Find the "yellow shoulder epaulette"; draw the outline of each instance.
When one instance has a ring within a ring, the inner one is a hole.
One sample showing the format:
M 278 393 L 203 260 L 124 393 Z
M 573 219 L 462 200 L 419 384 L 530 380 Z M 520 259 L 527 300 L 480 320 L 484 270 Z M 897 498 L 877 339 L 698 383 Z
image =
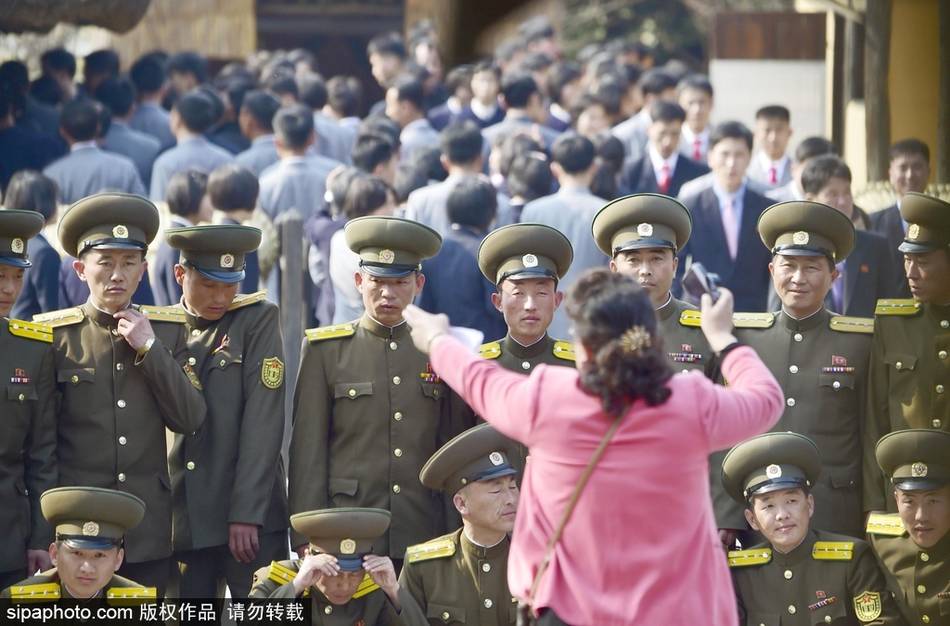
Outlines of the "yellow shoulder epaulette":
M 907 316 L 916 314 L 921 310 L 921 304 L 913 299 L 879 299 L 876 304 L 875 315 L 902 315 Z
M 480 347 L 479 352 L 480 357 L 487 359 L 495 359 L 501 356 L 502 352 L 501 349 L 501 345 L 499 341 L 496 341 L 484 344 Z
M 60 583 L 54 582 L 49 583 L 40 583 L 25 585 L 15 585 L 10 587 L 10 595 L 12 601 L 19 602 L 39 601 L 41 602 L 58 600 L 61 596 Z
M 251 294 L 237 294 L 228 308 L 229 311 L 260 302 L 266 299 L 267 290 L 262 290 Z
M 11 335 L 31 339 L 48 343 L 52 343 L 53 339 L 53 331 L 51 325 L 14 319 L 9 319 L 8 328 Z
M 456 550 L 456 544 L 452 539 L 446 538 L 441 538 L 407 548 L 406 557 L 409 563 L 414 563 L 439 558 L 449 557 L 455 554 Z
M 856 333 L 873 334 L 874 328 L 874 323 L 873 318 L 842 316 L 833 316 L 830 320 L 830 328 L 835 331 Z
M 355 599 L 367 595 L 380 588 L 372 579 L 369 574 L 365 574 L 356 591 L 352 597 Z
M 268 578 L 281 586 L 288 583 L 292 583 L 297 573 L 279 562 L 272 561 L 267 572 Z
M 701 315 L 700 311 L 694 310 L 684 310 L 679 317 L 679 322 L 682 326 L 693 327 L 701 327 Z
M 151 321 L 162 322 L 179 323 L 183 324 L 187 322 L 187 318 L 183 309 L 177 306 L 138 305 L 138 310 Z
M 155 587 L 112 587 L 107 590 L 107 601 L 113 601 L 138 603 L 157 600 L 157 591 Z
M 306 337 L 311 343 L 324 340 L 351 336 L 355 334 L 355 323 L 346 323 L 337 325 L 314 328 L 305 330 Z
M 575 361 L 575 355 L 572 343 L 566 341 L 556 340 L 552 351 L 554 356 L 564 360 Z
M 730 567 L 740 567 L 765 564 L 770 562 L 772 557 L 772 548 L 760 548 L 758 549 L 752 549 L 732 551 L 728 551 L 728 562 Z
M 866 528 L 866 532 L 869 534 L 893 536 L 899 536 L 904 534 L 905 530 L 904 526 L 898 514 L 871 513 L 868 518 Z
M 769 328 L 774 324 L 775 316 L 771 313 L 756 313 L 741 312 L 733 314 L 733 323 L 736 328 L 751 328 L 764 329 Z
M 816 541 L 813 547 L 812 556 L 814 560 L 852 560 L 853 554 L 854 542 L 848 541 Z
M 75 324 L 82 321 L 85 317 L 81 308 L 77 307 L 64 309 L 33 315 L 33 322 L 42 323 L 54 328 Z

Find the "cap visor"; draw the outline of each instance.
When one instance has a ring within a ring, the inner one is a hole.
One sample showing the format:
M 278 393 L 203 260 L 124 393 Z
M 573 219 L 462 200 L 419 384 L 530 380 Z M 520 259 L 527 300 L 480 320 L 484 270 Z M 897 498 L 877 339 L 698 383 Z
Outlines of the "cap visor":
M 367 264 L 361 264 L 361 268 L 369 274 L 373 276 L 385 278 L 395 278 L 407 276 L 418 269 L 416 266 L 405 266 L 401 265 L 391 266 L 383 266 Z
M 550 269 L 539 267 L 533 268 L 525 268 L 504 276 L 503 276 L 502 280 L 516 280 L 545 278 L 549 278 L 556 281 L 559 279 Z
M 898 480 L 893 482 L 894 487 L 903 491 L 929 491 L 938 490 L 947 484 L 947 482 L 932 479 L 922 478 L 907 478 Z
M 12 257 L 0 257 L 0 264 L 7 265 L 19 268 L 27 268 L 32 267 L 32 262 L 26 259 Z
M 616 248 L 613 255 L 623 252 L 635 250 L 659 248 L 675 250 L 675 245 L 671 242 L 664 240 L 646 238 L 624 244 Z
M 71 548 L 81 550 L 106 550 L 119 547 L 119 543 L 115 539 L 92 537 L 68 537 L 61 539 L 65 545 Z
M 358 571 L 363 569 L 363 561 L 362 556 L 347 555 L 347 556 L 336 555 L 339 567 L 340 567 L 341 571 L 350 572 Z
M 828 256 L 832 253 L 813 249 L 794 247 L 790 247 L 788 248 L 780 248 L 775 250 L 773 254 L 785 256 Z
M 898 250 L 903 253 L 926 253 L 945 248 L 947 247 L 936 244 L 924 243 L 920 243 L 904 241 L 898 246 Z
M 236 283 L 242 281 L 245 277 L 245 270 L 229 272 L 207 270 L 196 268 L 199 273 L 210 280 L 230 284 Z
M 749 497 L 751 497 L 788 489 L 804 489 L 805 485 L 803 480 L 779 480 L 772 482 L 768 482 L 756 487 L 750 492 Z
M 507 464 L 505 464 L 494 468 L 476 477 L 475 481 L 482 481 L 491 480 L 502 477 L 517 474 L 517 470 Z
M 117 249 L 140 250 L 144 250 L 148 248 L 143 244 L 116 242 L 104 242 L 82 249 L 84 251 L 91 249 Z

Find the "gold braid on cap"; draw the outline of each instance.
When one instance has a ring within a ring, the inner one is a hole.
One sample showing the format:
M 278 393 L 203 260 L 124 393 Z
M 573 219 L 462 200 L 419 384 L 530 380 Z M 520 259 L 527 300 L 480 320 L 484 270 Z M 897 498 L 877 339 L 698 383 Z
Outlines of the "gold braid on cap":
M 646 328 L 640 325 L 634 325 L 622 334 L 620 340 L 623 351 L 629 354 L 638 354 L 642 349 L 650 347 L 652 344 L 650 335 Z

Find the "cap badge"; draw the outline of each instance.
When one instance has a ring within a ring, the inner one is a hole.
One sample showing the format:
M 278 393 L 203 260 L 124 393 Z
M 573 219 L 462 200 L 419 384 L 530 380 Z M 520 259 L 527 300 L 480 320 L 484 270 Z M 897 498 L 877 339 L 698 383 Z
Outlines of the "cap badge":
M 911 470 L 912 477 L 918 478 L 922 478 L 928 476 L 928 467 L 925 463 L 921 462 L 912 463 Z
M 767 478 L 772 479 L 778 478 L 782 476 L 782 470 L 780 466 L 775 464 L 772 464 L 766 467 L 766 474 Z
M 914 240 L 918 238 L 920 233 L 920 228 L 918 224 L 910 224 L 908 228 L 907 234 L 909 239 Z
M 637 227 L 637 232 L 639 236 L 644 237 L 652 237 L 654 230 L 652 224 L 648 223 L 640 223 Z
M 384 249 L 378 252 L 378 262 L 383 263 L 390 264 L 394 262 L 395 258 L 395 254 L 392 250 L 388 249 Z
M 220 266 L 226 269 L 230 269 L 234 267 L 235 260 L 232 254 L 227 253 L 220 256 Z
M 343 539 L 340 543 L 340 554 L 354 554 L 356 551 L 356 542 L 352 539 Z
M 493 451 L 489 456 L 489 461 L 495 466 L 499 466 L 504 464 L 504 458 L 502 454 L 497 451 Z
M 18 254 L 22 254 L 24 251 L 24 241 L 20 238 L 14 238 L 11 242 L 11 249 L 13 253 Z
M 525 254 L 522 258 L 522 263 L 526 268 L 535 267 L 539 264 L 536 255 L 528 253 L 530 254 Z
M 98 536 L 100 531 L 99 524 L 93 521 L 89 521 L 84 523 L 82 529 L 82 534 L 85 536 Z
M 118 238 L 128 238 L 129 232 L 126 226 L 120 224 L 115 226 L 112 230 L 113 237 Z
M 804 245 L 808 244 L 809 240 L 809 234 L 804 231 L 796 231 L 793 235 L 792 240 L 794 245 Z

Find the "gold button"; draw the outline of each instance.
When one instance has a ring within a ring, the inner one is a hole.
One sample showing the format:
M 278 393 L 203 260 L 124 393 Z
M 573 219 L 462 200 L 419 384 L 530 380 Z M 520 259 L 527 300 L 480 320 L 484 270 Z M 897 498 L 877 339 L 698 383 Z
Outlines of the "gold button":
M 897 361 L 895 364 L 896 369 L 898 370 L 902 369 L 903 364 L 902 363 L 901 361 Z
M 389 346 L 391 350 L 395 351 L 398 347 L 398 344 L 394 341 L 392 342 L 390 342 Z
M 392 489 L 393 493 L 397 494 L 401 492 L 401 489 L 399 485 L 398 484 L 394 484 L 392 487 Z
M 925 614 L 921 616 L 921 621 L 926 624 L 928 624 L 930 623 L 930 619 L 928 615 Z
M 792 407 L 794 407 L 797 401 L 793 398 L 788 398 L 786 401 L 787 406 Z
M 938 428 L 938 429 L 942 427 L 942 420 L 938 418 L 936 418 L 932 420 L 932 424 L 933 428 Z
M 491 564 L 486 562 L 482 564 L 482 568 L 483 572 L 490 572 L 491 568 Z
M 443 612 L 441 615 L 442 620 L 447 622 L 449 620 L 450 616 L 450 614 L 446 611 L 447 612 Z
M 916 591 L 920 594 L 925 594 L 927 590 L 925 585 L 919 585 L 916 587 Z
M 823 620 L 827 623 L 831 623 L 832 622 L 832 618 L 830 615 L 826 615 Z
M 919 556 L 920 560 L 925 561 L 923 562 L 928 562 L 930 558 L 928 553 L 922 552 L 921 552 Z
M 394 376 L 392 380 L 393 384 L 395 385 L 399 385 L 401 382 L 401 378 L 398 376 Z
M 521 363 L 521 367 L 525 370 L 531 369 L 530 368 L 531 366 L 529 362 L 528 361 L 524 361 Z
M 793 605 L 789 605 L 787 609 L 788 613 L 794 615 L 796 612 L 796 607 Z
M 351 388 L 350 388 L 347 393 L 348 393 L 349 397 L 355 397 L 357 392 L 356 391 L 355 389 Z
M 126 401 L 122 400 L 124 399 L 119 399 L 116 404 L 120 408 L 125 408 L 126 406 Z
M 72 375 L 70 379 L 70 383 L 71 381 L 74 385 L 75 384 L 79 382 L 79 377 L 76 375 Z
M 226 364 L 226 360 L 225 359 L 221 359 L 219 362 L 219 366 L 223 368 Z
M 328 605 L 327 605 L 324 610 L 325 614 L 328 615 L 332 614 L 333 610 L 332 606 Z
M 936 384 L 935 389 L 936 393 L 940 394 L 944 393 L 945 387 L 941 384 Z
M 125 482 L 126 480 L 126 475 L 123 473 L 119 473 L 117 477 L 118 481 L 121 482 Z
M 940 350 L 938 353 L 938 358 L 942 360 L 948 359 L 947 358 L 949 353 L 945 350 Z
M 486 598 L 483 603 L 485 607 L 490 609 L 493 605 L 493 601 L 489 598 Z
M 941 328 L 950 328 L 950 321 L 946 320 L 941 320 L 940 323 Z
M 795 333 L 793 336 L 794 341 L 799 342 L 803 341 L 803 335 L 800 333 Z
M 393 417 L 395 421 L 400 421 L 404 418 L 402 413 L 398 411 L 394 413 Z
M 191 333 L 193 335 L 191 336 L 198 337 L 201 333 L 202 332 L 198 329 L 193 329 Z
M 187 361 L 189 365 L 193 366 L 196 365 L 196 358 L 194 357 L 189 357 Z
M 21 403 L 22 402 L 25 400 L 25 394 L 21 393 L 19 394 L 18 395 L 18 399 Z
M 127 444 L 127 438 L 124 436 L 120 436 L 118 439 L 118 443 L 123 446 Z
M 116 370 L 121 371 L 124 369 L 124 366 L 122 362 L 116 364 Z
M 784 573 L 784 578 L 787 580 L 791 580 L 793 577 L 793 572 L 790 570 L 785 570 Z
M 789 368 L 789 372 L 793 374 L 795 374 L 799 372 L 799 367 L 796 365 L 791 365 Z
M 186 468 L 189 470 L 194 470 L 196 466 L 196 464 L 192 461 L 188 461 L 186 464 Z
M 833 389 L 837 390 L 840 389 L 841 385 L 842 384 L 838 381 L 834 381 L 832 385 Z
M 403 454 L 403 450 L 402 452 L 401 448 L 396 448 L 393 453 L 397 457 L 401 457 Z

